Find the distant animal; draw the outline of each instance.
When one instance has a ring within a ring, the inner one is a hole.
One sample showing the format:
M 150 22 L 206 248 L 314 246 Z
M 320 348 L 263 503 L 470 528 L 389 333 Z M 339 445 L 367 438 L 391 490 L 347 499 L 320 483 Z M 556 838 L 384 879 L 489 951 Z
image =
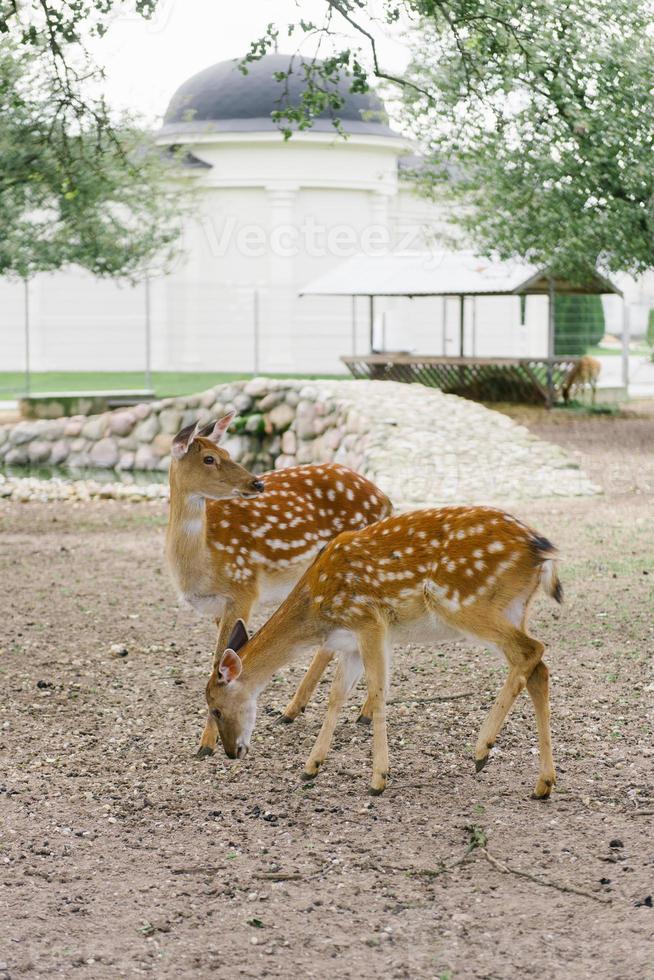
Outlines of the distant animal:
M 166 554 L 174 582 L 183 599 L 200 613 L 213 618 L 218 626 L 217 649 L 222 655 L 238 618 L 247 622 L 254 607 L 261 602 L 282 601 L 323 546 L 341 531 L 359 529 L 390 514 L 393 507 L 387 497 L 369 480 L 344 466 L 332 463 L 291 467 L 257 476 L 233 461 L 219 444 L 235 415 L 231 413 L 214 423 L 187 426 L 176 435 L 171 448 L 169 518 L 166 539 Z M 319 649 L 304 679 L 284 713 L 283 719 L 290 722 L 305 708 L 333 654 Z M 209 715 L 197 757 L 212 755 L 217 736 L 215 721 Z
M 322 551 L 278 610 L 250 640 L 242 623 L 237 622 L 226 650 L 217 654 L 205 694 L 210 714 L 217 726 L 226 754 L 232 759 L 246 756 L 255 722 L 258 695 L 278 670 L 317 643 L 338 655 L 339 663 L 332 683 L 325 720 L 305 767 L 305 778 L 314 778 L 326 759 L 341 707 L 365 670 L 368 696 L 364 712 L 372 722 L 373 756 L 372 795 L 379 795 L 387 784 L 389 764 L 386 724 L 386 704 L 393 642 L 433 643 L 463 637 L 501 651 L 509 664 L 508 676 L 481 728 L 475 747 L 476 770 L 480 771 L 515 700 L 526 687 L 535 708 L 539 742 L 540 770 L 534 796 L 547 798 L 556 780 L 551 745 L 548 669 L 542 659 L 545 646 L 527 632 L 528 609 L 539 586 L 559 603 L 562 599 L 554 546 L 537 532 L 503 511 L 485 507 L 444 507 L 391 516 L 364 529 L 340 534 Z
M 568 405 L 572 393 L 576 393 L 590 387 L 592 394 L 592 404 L 595 404 L 597 382 L 602 368 L 600 361 L 590 356 L 586 355 L 581 357 L 569 372 L 562 387 L 562 393 L 564 401 Z

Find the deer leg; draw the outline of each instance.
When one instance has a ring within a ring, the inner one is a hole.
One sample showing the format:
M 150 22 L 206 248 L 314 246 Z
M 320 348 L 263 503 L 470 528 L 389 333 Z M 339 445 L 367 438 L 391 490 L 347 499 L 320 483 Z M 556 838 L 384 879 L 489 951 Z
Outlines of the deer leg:
M 351 691 L 358 681 L 363 671 L 363 666 L 358 654 L 342 654 L 330 688 L 327 711 L 320 731 L 306 763 L 303 778 L 309 779 L 316 776 L 326 757 L 329 750 L 338 718 L 339 712 Z
M 238 602 L 232 600 L 226 605 L 225 610 L 220 620 L 216 620 L 218 630 L 215 654 L 221 657 L 228 644 L 234 626 L 240 617 L 246 624 L 254 601 L 254 595 L 246 597 L 240 597 Z M 198 749 L 194 756 L 198 759 L 203 759 L 214 754 L 218 737 L 218 727 L 212 716 L 208 713 Z
M 527 689 L 535 709 L 539 742 L 539 755 L 540 761 L 539 778 L 533 796 L 538 799 L 545 799 L 549 797 L 552 787 L 556 782 L 556 776 L 552 752 L 550 721 L 549 688 L 549 670 L 541 660 L 536 666 L 527 682 Z
M 373 760 L 373 770 L 370 791 L 370 795 L 380 795 L 386 787 L 388 778 L 389 764 L 386 712 L 386 694 L 388 681 L 390 653 L 384 629 L 380 626 L 360 636 L 359 645 L 366 675 L 368 693 L 367 702 L 372 712 L 373 742 L 372 748 Z
M 304 711 L 316 688 L 326 668 L 333 658 L 333 652 L 321 646 L 316 653 L 293 697 L 284 710 L 279 721 L 291 723 L 300 713 Z
M 540 642 L 517 629 L 512 629 L 500 644 L 509 664 L 509 673 L 503 686 L 482 725 L 475 748 L 475 763 L 477 772 L 484 768 L 488 760 L 489 751 L 494 745 L 498 734 L 514 702 L 527 685 L 528 681 L 543 655 L 544 647 Z

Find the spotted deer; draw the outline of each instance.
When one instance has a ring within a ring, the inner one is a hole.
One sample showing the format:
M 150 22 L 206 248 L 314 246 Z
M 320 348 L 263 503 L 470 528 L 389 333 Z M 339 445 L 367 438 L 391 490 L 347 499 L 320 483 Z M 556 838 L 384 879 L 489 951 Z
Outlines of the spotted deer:
M 214 618 L 218 628 L 216 651 L 223 652 L 237 620 L 247 621 L 257 604 L 284 599 L 323 545 L 341 531 L 361 528 L 391 513 L 391 502 L 368 480 L 340 464 L 298 466 L 256 476 L 233 461 L 219 444 L 235 415 L 231 413 L 213 424 L 187 426 L 174 437 L 171 453 L 169 518 L 166 539 L 166 557 L 181 598 L 202 614 Z M 320 648 L 298 690 L 284 712 L 283 719 L 290 722 L 304 709 L 333 653 Z M 197 755 L 201 758 L 214 753 L 218 729 L 209 714 Z
M 205 693 L 209 711 L 217 725 L 226 754 L 232 759 L 247 754 L 255 721 L 258 696 L 276 671 L 316 643 L 338 654 L 339 662 L 332 683 L 324 722 L 305 766 L 305 778 L 315 777 L 326 758 L 341 707 L 364 670 L 373 730 L 373 772 L 370 793 L 378 795 L 386 788 L 389 766 L 386 724 L 386 694 L 389 682 L 391 644 L 398 642 L 430 643 L 463 637 L 502 651 L 508 662 L 509 674 L 480 730 L 475 749 L 476 770 L 482 770 L 512 704 L 526 686 L 535 709 L 540 749 L 540 770 L 534 797 L 547 798 L 555 781 L 550 735 L 548 670 L 542 659 L 544 645 L 527 633 L 529 606 L 539 586 L 560 603 L 562 599 L 554 546 L 527 525 L 500 510 L 483 507 L 444 507 L 392 516 L 361 530 L 342 533 L 326 546 L 270 620 L 249 640 L 241 622 L 237 624 L 224 653 L 217 653 Z
M 592 404 L 595 405 L 597 383 L 602 367 L 600 361 L 588 355 L 581 357 L 577 363 L 572 367 L 565 380 L 561 389 L 564 401 L 568 405 L 571 393 L 590 387 Z

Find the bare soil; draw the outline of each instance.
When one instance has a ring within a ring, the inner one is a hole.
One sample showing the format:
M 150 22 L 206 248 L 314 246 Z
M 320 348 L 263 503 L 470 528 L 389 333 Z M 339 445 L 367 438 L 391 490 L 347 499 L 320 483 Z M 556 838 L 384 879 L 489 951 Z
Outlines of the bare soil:
M 550 802 L 531 801 L 537 766 L 534 712 L 524 696 L 509 718 L 488 767 L 476 776 L 471 753 L 478 727 L 503 679 L 504 665 L 492 655 L 458 644 L 397 649 L 390 712 L 392 781 L 383 798 L 368 798 L 370 732 L 355 725 L 356 702 L 345 713 L 328 762 L 314 785 L 300 781 L 303 761 L 318 730 L 327 686 L 293 726 L 278 726 L 275 718 L 301 675 L 301 666 L 286 671 L 263 695 L 253 750 L 244 762 L 192 759 L 203 721 L 203 690 L 211 657 L 213 626 L 178 607 L 163 566 L 164 507 L 105 501 L 86 505 L 2 503 L 0 544 L 1 698 L 0 709 L 0 976 L 122 977 L 147 973 L 156 977 L 479 978 L 653 978 L 654 972 L 654 747 L 652 728 L 654 696 L 654 417 L 576 419 L 566 422 L 536 411 L 527 422 L 537 434 L 573 449 L 607 493 L 594 499 L 554 500 L 522 505 L 516 511 L 562 547 L 566 603 L 561 610 L 543 598 L 535 610 L 532 631 L 546 642 L 552 677 L 552 721 L 559 782 Z M 111 656 L 113 643 L 125 643 L 128 656 Z

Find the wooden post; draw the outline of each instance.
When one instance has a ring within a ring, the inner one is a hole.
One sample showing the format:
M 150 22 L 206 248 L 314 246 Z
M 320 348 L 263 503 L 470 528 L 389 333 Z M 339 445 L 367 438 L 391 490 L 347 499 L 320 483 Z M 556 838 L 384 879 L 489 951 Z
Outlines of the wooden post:
M 465 308 L 464 303 L 465 299 L 464 295 L 459 295 L 459 326 L 460 332 L 459 355 L 462 359 L 464 355 L 464 316 Z
M 629 312 L 627 304 L 623 296 L 622 302 L 623 308 L 622 353 L 622 383 L 626 390 L 628 396 L 629 372 L 629 357 L 630 335 L 630 327 Z
M 472 354 L 475 358 L 477 354 L 477 310 L 476 303 L 477 297 L 473 295 L 472 300 Z
M 547 354 L 548 358 L 547 365 L 547 407 L 551 408 L 554 402 L 553 365 L 553 361 L 555 346 L 555 290 L 554 281 L 551 276 L 548 281 L 548 349 Z

